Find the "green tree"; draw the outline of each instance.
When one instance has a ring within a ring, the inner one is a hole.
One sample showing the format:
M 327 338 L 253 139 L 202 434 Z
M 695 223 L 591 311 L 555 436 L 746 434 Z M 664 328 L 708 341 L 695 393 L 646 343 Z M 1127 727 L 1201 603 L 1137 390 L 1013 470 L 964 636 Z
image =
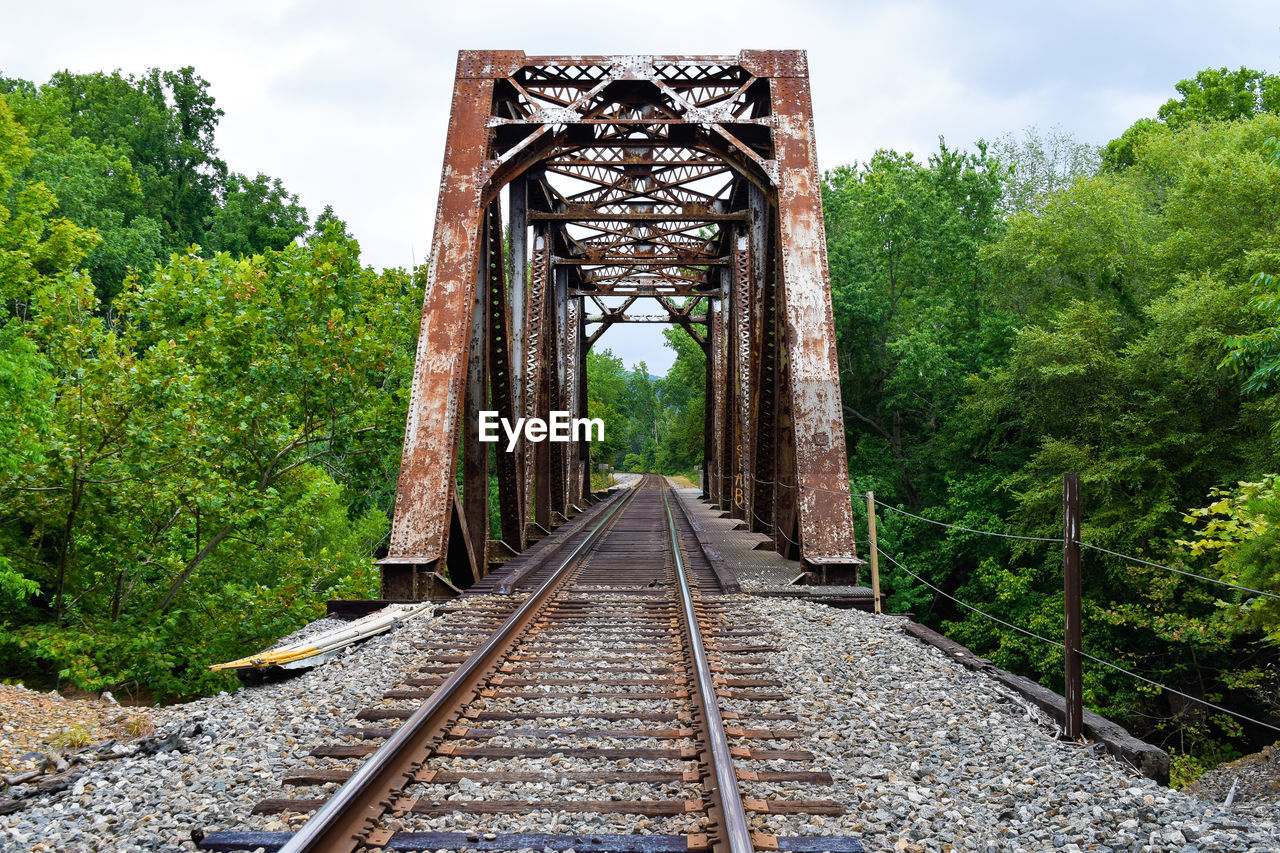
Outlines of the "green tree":
M 140 77 L 98 73 L 76 74 L 66 71 L 56 73 L 42 90 L 52 89 L 61 95 L 72 134 L 98 145 L 109 145 L 127 153 L 140 182 L 146 210 L 159 211 L 168 249 L 203 242 L 205 224 L 216 208 L 218 188 L 226 175 L 226 164 L 218 157 L 214 136 L 223 111 L 216 107 L 207 82 L 189 66 L 175 71 L 152 68 Z
M 1180 96 L 1169 100 L 1158 109 L 1158 119 L 1144 118 L 1137 121 L 1118 138 L 1105 145 L 1102 154 L 1102 167 L 1110 171 L 1121 171 L 1133 165 L 1138 156 L 1136 147 L 1150 137 L 1193 125 L 1246 120 L 1259 115 L 1280 113 L 1280 77 L 1242 67 L 1235 72 L 1222 68 L 1200 70 L 1194 78 L 1181 80 L 1175 87 Z
M 663 331 L 665 345 L 676 352 L 676 359 L 666 375 L 658 383 L 665 412 L 660 429 L 663 439 L 654 459 L 657 469 L 663 473 L 691 474 L 703 462 L 706 373 L 706 357 L 702 348 L 684 329 L 668 328 Z
M 1001 134 L 990 146 L 992 157 L 1010 171 L 1003 203 L 1005 212 L 1038 211 L 1044 202 L 1054 194 L 1069 187 L 1078 180 L 1097 173 L 1100 163 L 1100 151 L 1098 147 L 1080 141 L 1058 125 L 1044 132 L 1033 126 L 1024 129 L 1020 137 L 1010 133 Z
M 1135 146 L 1130 168 L 1085 179 L 1049 198 L 1040 214 L 1015 214 L 1003 239 L 982 253 L 997 277 L 1025 296 L 1009 304 L 1021 323 L 1007 358 L 970 380 L 955 422 L 954 447 L 973 458 L 948 457 L 950 496 L 936 514 L 949 520 L 971 517 L 1012 498 L 1009 510 L 991 515 L 1013 521 L 1010 533 L 1057 536 L 1062 472 L 1080 471 L 1085 495 L 1085 539 L 1108 548 L 1204 573 L 1216 569 L 1178 545 L 1182 515 L 1205 494 L 1225 483 L 1257 482 L 1280 463 L 1270 432 L 1277 405 L 1274 391 L 1245 396 L 1239 376 L 1219 368 L 1224 342 L 1255 336 L 1268 325 L 1269 314 L 1244 282 L 1248 273 L 1276 258 L 1276 170 L 1268 165 L 1264 140 L 1277 132 L 1280 117 L 1261 114 L 1243 122 L 1199 124 L 1152 133 Z M 1095 653 L 1212 702 L 1230 701 L 1252 716 L 1267 713 L 1237 687 L 1265 670 L 1267 659 L 1252 649 L 1259 623 L 1239 618 L 1231 597 L 1203 582 L 1091 553 L 1086 562 L 1085 645 Z M 988 560 L 966 549 L 965 536 L 947 535 L 948 544 L 935 550 L 954 563 L 926 562 L 964 600 L 988 604 L 996 615 L 1050 637 L 1061 630 L 1061 567 L 1052 549 L 1024 543 Z M 1224 716 L 1161 701 L 1122 675 L 1093 666 L 1086 670 L 1087 702 L 1151 735 L 1192 740 L 1200 754 L 1213 754 L 1222 742 L 1239 742 L 1241 727 Z M 949 630 L 993 658 L 1056 685 L 1060 677 L 1060 655 L 1034 641 L 973 615 L 957 613 Z M 990 489 L 984 493 L 959 486 L 978 478 L 974 463 L 985 468 Z M 1244 571 L 1226 562 L 1215 570 L 1223 576 Z
M 1273 474 L 1258 482 L 1238 482 L 1233 489 L 1215 488 L 1209 492 L 1210 505 L 1190 510 L 1183 519 L 1196 527 L 1192 539 L 1178 541 L 1194 557 L 1209 555 L 1214 557 L 1214 569 L 1218 577 L 1227 582 L 1280 596 L 1280 497 L 1276 488 L 1277 477 Z M 1280 645 L 1280 601 L 1253 593 L 1219 589 L 1220 606 L 1231 608 L 1232 619 L 1263 631 L 1273 644 Z
M 260 173 L 253 179 L 234 173 L 227 177 L 221 205 L 212 216 L 206 238 L 208 249 L 240 255 L 258 254 L 268 249 L 281 249 L 303 235 L 307 229 L 308 212 L 298 203 L 298 196 L 287 193 L 280 180 Z
M 1280 76 L 1242 67 L 1234 72 L 1222 67 L 1200 70 L 1194 78 L 1181 80 L 1175 87 L 1180 97 L 1172 98 L 1160 107 L 1157 113 L 1159 119 L 1175 129 L 1194 123 L 1248 119 L 1263 113 L 1280 113 Z
M 586 358 L 588 404 L 588 418 L 600 418 L 605 424 L 605 440 L 591 443 L 591 460 L 593 464 L 608 464 L 618 468 L 623 468 L 623 454 L 627 445 L 626 441 L 629 430 L 628 416 L 625 404 L 627 392 L 627 373 L 621 359 L 613 355 L 611 350 L 605 349 L 598 352 L 594 350 L 588 351 Z
M 981 309 L 986 298 L 986 277 L 978 253 L 1000 233 L 1005 172 L 981 146 L 976 154 L 966 154 L 943 146 L 923 165 L 910 156 L 881 150 L 865 166 L 838 169 L 826 175 L 824 193 L 837 345 L 853 469 L 878 485 L 878 491 L 918 507 L 942 484 L 929 481 L 936 469 L 934 443 L 961 394 L 965 378 L 1005 344 L 1004 318 Z

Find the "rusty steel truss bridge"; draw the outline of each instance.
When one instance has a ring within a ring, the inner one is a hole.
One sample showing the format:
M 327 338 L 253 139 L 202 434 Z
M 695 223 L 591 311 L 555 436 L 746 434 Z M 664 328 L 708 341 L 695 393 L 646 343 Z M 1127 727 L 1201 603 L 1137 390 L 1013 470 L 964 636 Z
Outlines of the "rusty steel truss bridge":
M 803 51 L 744 51 L 735 56 L 529 56 L 517 51 L 464 51 L 459 54 L 389 553 L 381 563 L 384 599 L 419 599 L 481 580 L 490 562 L 514 555 L 592 502 L 587 443 L 521 442 L 514 452 L 494 453 L 500 502 L 500 538 L 491 541 L 489 516 L 490 444 L 479 441 L 478 411 L 494 410 L 509 421 L 561 411 L 586 416 L 586 354 L 615 323 L 660 322 L 680 326 L 707 354 L 704 498 L 770 538 L 778 553 L 803 562 L 821 582 L 845 582 L 857 568 L 820 190 L 806 57 Z

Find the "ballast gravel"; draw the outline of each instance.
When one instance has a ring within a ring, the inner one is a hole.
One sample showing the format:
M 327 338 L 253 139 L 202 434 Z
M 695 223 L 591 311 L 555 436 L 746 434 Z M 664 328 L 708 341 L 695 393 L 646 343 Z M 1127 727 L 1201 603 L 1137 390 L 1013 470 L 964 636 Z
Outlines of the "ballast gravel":
M 734 741 L 745 746 L 808 750 L 815 758 L 809 762 L 747 761 L 742 766 L 760 770 L 826 770 L 834 786 L 742 783 L 743 795 L 765 799 L 833 799 L 845 805 L 844 816 L 754 815 L 759 830 L 785 835 L 856 835 L 870 851 L 1021 851 L 1280 852 L 1280 818 L 1273 805 L 1225 807 L 1159 786 L 1097 749 L 1056 741 L 1053 727 L 1004 688 L 900 632 L 902 620 L 784 599 L 744 599 L 740 627 L 756 627 L 781 649 L 769 655 L 765 672 L 787 683 L 788 699 L 764 702 L 723 699 L 722 709 L 741 712 L 747 726 L 755 713 L 793 713 L 803 737 L 770 742 Z M 174 751 L 95 763 L 65 792 L 37 799 L 21 811 L 0 818 L 0 851 L 92 851 L 195 850 L 191 830 L 284 828 L 298 825 L 298 818 L 248 815 L 262 798 L 290 795 L 278 782 L 288 772 L 319 764 L 306 753 L 365 707 L 382 706 L 381 693 L 406 673 L 429 662 L 429 653 L 413 648 L 437 629 L 466 622 L 466 609 L 489 599 L 478 597 L 456 603 L 464 612 L 415 619 L 349 650 L 331 663 L 284 682 L 262 685 L 152 712 L 158 732 L 177 735 Z M 464 824 L 457 815 L 431 819 L 443 827 L 469 826 L 479 831 L 578 831 L 618 826 L 615 817 L 561 814 L 546 810 Z M 481 771 L 498 769 L 502 762 L 476 762 L 477 776 L 455 786 L 429 786 L 433 798 L 512 799 L 510 784 L 486 784 Z M 608 788 L 574 788 L 578 799 L 609 799 Z M 680 821 L 650 819 L 647 831 L 667 831 Z M 526 709 L 556 710 L 552 697 L 530 701 Z M 682 762 L 635 762 L 633 768 L 681 766 Z M 570 793 L 553 784 L 538 798 Z M 687 793 L 685 786 L 673 786 L 664 794 Z M 638 707 L 669 709 L 661 702 Z
M 951 851 L 1136 851 L 1273 853 L 1280 850 L 1280 812 L 1269 809 L 1225 808 L 1161 786 L 1101 751 L 1101 745 L 1083 746 L 1054 740 L 1055 726 L 1005 687 L 948 659 L 944 654 L 901 633 L 901 618 L 835 610 L 807 602 L 759 598 L 752 606 L 781 650 L 771 655 L 776 671 L 788 674 L 789 698 L 768 709 L 795 713 L 811 736 L 790 743 L 815 753 L 817 766 L 834 777 L 836 798 L 848 804 L 844 818 L 767 817 L 759 828 L 778 834 L 858 834 L 867 850 Z M 722 702 L 746 715 L 763 704 Z

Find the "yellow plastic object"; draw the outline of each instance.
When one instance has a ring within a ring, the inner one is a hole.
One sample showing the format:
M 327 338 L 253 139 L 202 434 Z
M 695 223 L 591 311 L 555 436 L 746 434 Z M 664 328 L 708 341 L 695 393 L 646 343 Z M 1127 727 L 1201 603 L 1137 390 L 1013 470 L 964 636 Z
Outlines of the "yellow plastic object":
M 312 647 L 308 647 L 301 649 L 283 649 L 267 652 L 263 652 L 253 656 L 208 667 L 212 671 L 216 671 L 249 668 L 261 668 L 291 662 L 321 653 L 322 650 Z
M 393 604 L 350 623 L 308 638 L 304 645 L 300 643 L 263 651 L 249 657 L 210 666 L 211 671 L 262 669 L 270 667 L 299 668 L 324 663 L 342 649 L 389 629 L 403 621 L 426 611 L 430 615 L 431 601 L 418 604 Z

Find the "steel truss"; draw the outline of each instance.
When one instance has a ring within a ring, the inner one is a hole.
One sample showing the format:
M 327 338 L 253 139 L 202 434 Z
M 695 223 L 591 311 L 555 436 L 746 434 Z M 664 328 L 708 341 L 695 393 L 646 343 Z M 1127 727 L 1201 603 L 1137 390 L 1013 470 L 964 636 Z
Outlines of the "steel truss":
M 825 582 L 847 581 L 858 565 L 850 500 L 821 202 L 805 53 L 798 51 L 745 51 L 735 56 L 529 56 L 513 51 L 462 51 L 458 63 L 389 554 L 381 563 L 384 598 L 417 599 L 476 582 L 493 562 L 518 552 L 592 501 L 586 443 L 522 442 L 513 454 L 478 441 L 478 410 L 490 409 L 511 420 L 561 410 L 586 416 L 585 354 L 615 323 L 668 321 L 687 331 L 707 355 L 704 497 L 757 531 L 768 533 L 777 551 L 801 560 Z M 501 520 L 499 539 L 489 535 L 490 460 L 496 460 Z M 641 300 L 658 308 L 655 315 L 630 311 Z

